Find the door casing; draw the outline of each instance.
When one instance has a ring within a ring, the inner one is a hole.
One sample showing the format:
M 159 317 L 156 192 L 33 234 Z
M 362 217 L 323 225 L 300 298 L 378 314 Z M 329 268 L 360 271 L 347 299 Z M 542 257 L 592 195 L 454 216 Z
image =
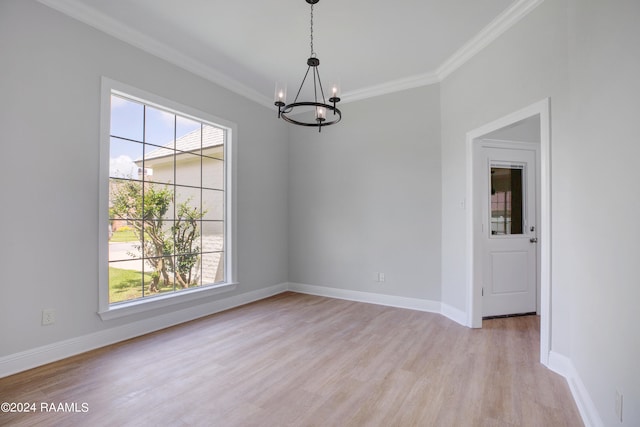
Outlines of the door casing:
M 466 202 L 466 215 L 467 243 L 466 247 L 467 297 L 467 326 L 475 328 L 482 328 L 482 313 L 481 278 L 477 277 L 476 245 L 477 227 L 473 214 L 475 210 L 475 204 L 479 202 L 474 199 L 473 183 L 474 177 L 474 147 L 485 135 L 531 117 L 539 116 L 540 130 L 539 192 L 538 207 L 539 211 L 538 232 L 538 271 L 540 296 L 539 303 L 539 313 L 541 317 L 540 336 L 540 362 L 548 367 L 551 344 L 551 318 L 550 314 L 551 300 L 551 198 L 550 153 L 551 143 L 550 120 L 550 98 L 546 98 L 529 106 L 480 127 L 467 133 L 466 138 Z

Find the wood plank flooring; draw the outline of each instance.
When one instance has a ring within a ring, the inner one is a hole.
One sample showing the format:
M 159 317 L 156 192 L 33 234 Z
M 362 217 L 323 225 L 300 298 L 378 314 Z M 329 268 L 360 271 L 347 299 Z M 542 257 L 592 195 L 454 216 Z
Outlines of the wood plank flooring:
M 539 318 L 535 316 L 488 320 L 481 330 L 468 329 L 436 314 L 292 293 L 288 292 L 271 298 L 1 379 L 0 402 L 36 402 L 38 413 L 0 413 L 0 425 L 32 426 L 198 426 L 519 426 L 583 426 L 565 380 L 539 364 Z M 64 403 L 86 403 L 89 411 L 76 413 L 40 412 L 40 403 Z

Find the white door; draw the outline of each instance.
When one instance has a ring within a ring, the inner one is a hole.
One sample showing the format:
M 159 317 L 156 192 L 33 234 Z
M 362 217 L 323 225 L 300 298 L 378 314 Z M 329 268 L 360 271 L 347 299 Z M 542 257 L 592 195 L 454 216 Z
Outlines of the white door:
M 536 187 L 536 149 L 499 148 L 483 146 L 478 157 L 476 196 L 481 206 L 482 224 L 482 254 L 481 258 L 483 316 L 492 316 L 535 312 L 537 308 Z

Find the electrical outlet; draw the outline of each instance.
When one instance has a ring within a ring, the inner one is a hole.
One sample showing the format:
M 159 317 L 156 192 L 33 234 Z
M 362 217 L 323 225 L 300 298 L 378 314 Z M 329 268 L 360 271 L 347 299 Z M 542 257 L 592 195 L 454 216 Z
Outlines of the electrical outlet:
M 381 272 L 376 272 L 372 273 L 374 274 L 373 280 L 376 282 L 384 282 L 385 280 L 385 274 Z
M 42 325 L 49 325 L 55 323 L 55 310 L 53 309 L 44 309 L 42 312 Z
M 620 391 L 616 391 L 615 402 L 615 409 L 616 415 L 618 419 L 622 424 L 623 420 L 623 395 Z

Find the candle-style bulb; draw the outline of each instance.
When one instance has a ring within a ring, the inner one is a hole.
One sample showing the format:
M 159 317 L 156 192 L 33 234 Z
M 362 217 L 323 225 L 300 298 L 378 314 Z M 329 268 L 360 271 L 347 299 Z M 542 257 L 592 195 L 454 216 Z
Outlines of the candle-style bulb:
M 277 82 L 275 88 L 274 101 L 277 105 L 286 103 L 286 84 L 279 82 Z
M 332 85 L 332 98 L 340 98 L 341 93 L 340 83 L 339 81 L 335 81 Z
M 340 96 L 340 91 L 341 93 L 340 86 L 340 81 L 336 82 L 332 85 L 331 94 L 331 96 L 329 100 L 329 102 L 333 103 L 333 107 L 335 108 L 337 102 L 341 101 Z M 335 114 L 335 109 L 334 111 L 334 116 Z

